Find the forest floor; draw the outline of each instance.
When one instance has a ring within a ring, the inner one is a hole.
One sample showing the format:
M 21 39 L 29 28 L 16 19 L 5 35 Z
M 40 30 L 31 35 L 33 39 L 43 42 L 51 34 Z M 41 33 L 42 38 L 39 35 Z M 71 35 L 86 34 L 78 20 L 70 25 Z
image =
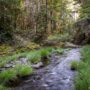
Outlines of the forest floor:
M 39 69 L 34 73 L 25 79 L 24 82 L 20 83 L 22 84 L 17 87 L 11 89 L 13 90 L 74 90 L 74 78 L 76 74 L 76 71 L 71 70 L 71 62 L 76 61 L 78 62 L 78 60 L 79 62 L 81 57 L 80 50 L 79 48 L 74 48 L 76 49 L 73 49 L 65 51 L 63 55 L 60 55 L 53 53 L 50 60 L 51 60 L 51 63 L 47 66 L 43 68 Z

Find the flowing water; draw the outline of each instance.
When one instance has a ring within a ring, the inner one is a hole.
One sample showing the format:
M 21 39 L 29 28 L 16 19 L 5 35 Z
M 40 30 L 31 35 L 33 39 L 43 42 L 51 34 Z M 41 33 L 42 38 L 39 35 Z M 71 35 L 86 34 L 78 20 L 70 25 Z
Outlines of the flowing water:
M 70 67 L 70 63 L 73 61 L 80 61 L 80 49 L 76 48 L 77 49 L 73 49 L 65 52 L 64 55 L 60 56 L 56 55 L 52 55 L 52 59 L 50 60 L 52 60 L 51 64 L 46 67 L 39 70 L 27 79 L 19 86 L 14 88 L 13 90 L 74 90 L 74 79 L 76 78 L 74 78 L 76 74 L 76 72 L 71 70 Z

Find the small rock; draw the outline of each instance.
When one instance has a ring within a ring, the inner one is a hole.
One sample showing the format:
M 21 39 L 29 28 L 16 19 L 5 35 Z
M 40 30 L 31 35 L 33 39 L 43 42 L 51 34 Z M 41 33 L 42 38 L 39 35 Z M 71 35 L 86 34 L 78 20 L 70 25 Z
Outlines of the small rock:
M 13 64 L 7 64 L 6 63 L 5 68 L 9 68 L 13 66 Z
M 14 68 L 15 67 L 14 63 L 12 67 Z
M 55 56 L 56 59 L 59 59 L 61 57 L 59 56 Z
M 21 64 L 21 62 L 19 61 L 15 61 L 15 64 Z
M 21 58 L 20 61 L 24 64 L 26 64 L 28 60 L 27 58 Z
M 41 62 L 40 62 L 36 64 L 32 64 L 31 66 L 36 69 L 40 69 L 38 68 L 43 67 L 43 63 Z

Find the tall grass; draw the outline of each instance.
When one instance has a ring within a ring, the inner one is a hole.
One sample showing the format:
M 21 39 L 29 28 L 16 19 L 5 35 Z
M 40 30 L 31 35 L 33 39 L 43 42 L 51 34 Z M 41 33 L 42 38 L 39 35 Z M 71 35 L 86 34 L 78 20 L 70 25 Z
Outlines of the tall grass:
M 80 62 L 77 70 L 78 70 L 78 74 L 75 81 L 75 90 L 90 90 L 90 45 L 86 45 L 88 46 L 84 46 L 81 50 L 82 57 L 82 61 Z
M 16 67 L 8 69 L 9 70 L 5 70 L 1 72 L 0 73 L 0 84 L 5 84 L 5 85 L 9 83 L 10 80 L 15 80 L 19 78 L 20 77 L 27 76 L 33 73 L 33 69 L 29 66 L 25 65 L 16 65 Z
M 28 52 L 27 56 L 26 56 L 31 63 L 35 64 L 41 61 L 40 51 L 39 53 L 39 51 L 33 51 L 29 53 Z

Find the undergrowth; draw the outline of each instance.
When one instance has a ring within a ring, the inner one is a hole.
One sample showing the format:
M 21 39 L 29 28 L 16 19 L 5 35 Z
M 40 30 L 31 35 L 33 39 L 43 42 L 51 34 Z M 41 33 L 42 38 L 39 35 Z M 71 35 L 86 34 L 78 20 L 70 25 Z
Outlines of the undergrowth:
M 54 48 L 49 47 L 45 48 L 42 48 L 38 50 L 34 50 L 21 52 L 15 53 L 11 55 L 1 56 L 0 59 L 0 68 L 3 68 L 4 66 L 12 61 L 15 61 L 20 59 L 21 58 L 27 58 L 29 62 L 33 64 L 38 64 L 36 63 L 42 62 L 42 59 L 47 59 L 47 61 L 49 61 L 49 57 L 53 52 L 56 53 L 62 54 L 63 53 L 65 49 L 59 48 L 54 49 L 56 48 Z M 1 87 L 0 85 L 0 90 L 7 90 L 9 89 L 4 86 L 5 85 L 10 81 L 10 80 L 15 81 L 15 80 L 20 78 L 21 77 L 27 76 L 31 74 L 32 74 L 34 69 L 30 66 L 26 65 L 21 65 L 23 64 L 19 65 L 16 65 L 15 67 L 4 70 L 0 72 L 0 81 Z
M 17 65 L 13 68 L 11 68 L 7 70 L 2 71 L 0 74 L 0 82 L 1 84 L 5 84 L 5 85 L 9 83 L 10 80 L 16 80 L 20 78 L 21 77 L 27 76 L 33 73 L 33 71 L 32 67 L 25 65 Z
M 79 64 L 77 69 L 78 73 L 78 74 L 75 80 L 75 90 L 90 90 L 90 45 L 86 45 L 88 46 L 84 46 L 81 50 L 82 57 L 83 57 L 81 62 Z
M 10 90 L 10 89 L 1 84 L 0 86 L 0 90 Z

